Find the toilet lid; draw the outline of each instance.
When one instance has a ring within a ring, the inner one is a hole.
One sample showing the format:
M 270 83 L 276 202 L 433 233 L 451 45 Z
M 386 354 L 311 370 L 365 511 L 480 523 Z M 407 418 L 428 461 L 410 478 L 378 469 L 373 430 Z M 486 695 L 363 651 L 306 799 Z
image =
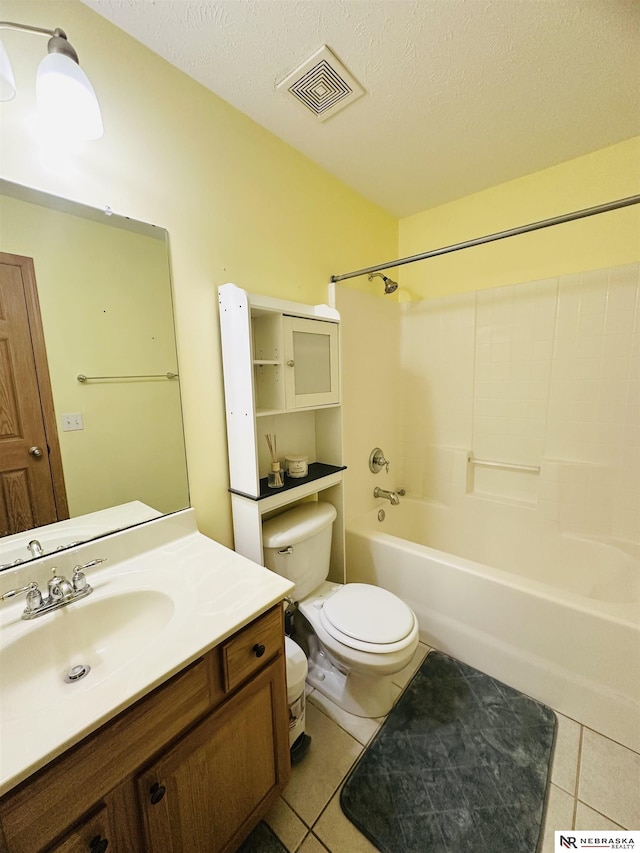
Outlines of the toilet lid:
M 331 626 L 348 637 L 361 642 L 376 644 L 387 644 L 396 643 L 406 638 L 414 627 L 414 615 L 410 608 L 395 595 L 381 588 L 367 584 L 351 583 L 343 586 L 325 601 L 322 612 L 326 620 L 325 625 L 327 629 Z

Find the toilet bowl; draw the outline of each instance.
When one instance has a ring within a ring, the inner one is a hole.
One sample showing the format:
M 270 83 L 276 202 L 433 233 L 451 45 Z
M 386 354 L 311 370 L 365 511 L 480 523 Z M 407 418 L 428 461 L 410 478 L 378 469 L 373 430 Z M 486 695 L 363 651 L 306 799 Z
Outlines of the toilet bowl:
M 296 583 L 294 593 L 302 619 L 297 620 L 297 631 L 309 657 L 308 682 L 346 711 L 363 717 L 375 717 L 387 714 L 393 705 L 395 693 L 391 677 L 409 663 L 418 644 L 418 624 L 414 613 L 401 599 L 386 590 L 367 584 L 337 584 L 328 582 L 332 524 L 336 516 L 335 507 L 323 502 L 304 504 L 266 521 L 263 526 L 263 540 L 266 566 Z

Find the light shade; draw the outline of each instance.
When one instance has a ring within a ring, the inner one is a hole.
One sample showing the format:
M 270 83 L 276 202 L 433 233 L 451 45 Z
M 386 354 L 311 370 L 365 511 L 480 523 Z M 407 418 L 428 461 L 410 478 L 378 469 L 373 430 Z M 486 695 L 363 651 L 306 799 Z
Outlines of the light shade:
M 12 67 L 7 52 L 1 40 L 0 42 L 0 101 L 6 101 L 10 100 L 15 96 L 16 92 L 15 80 Z
M 103 135 L 103 125 L 99 105 L 91 83 L 78 64 L 68 57 L 60 53 L 49 53 L 41 62 L 38 69 L 36 84 L 36 97 L 39 116 L 46 126 L 63 136 L 85 139 L 97 139 Z

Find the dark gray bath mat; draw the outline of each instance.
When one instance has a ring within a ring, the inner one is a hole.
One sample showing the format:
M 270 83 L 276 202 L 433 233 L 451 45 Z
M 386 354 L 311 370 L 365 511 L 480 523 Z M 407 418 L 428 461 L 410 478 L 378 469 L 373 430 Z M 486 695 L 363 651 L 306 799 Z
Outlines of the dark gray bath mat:
M 441 653 L 431 652 L 350 774 L 341 792 L 340 803 L 345 814 L 382 853 L 535 853 L 541 840 L 542 822 L 556 725 L 555 714 L 547 707 L 472 668 Z
M 254 829 L 247 839 L 243 843 L 236 853 L 287 853 L 286 849 L 275 834 L 266 823 L 260 822 Z

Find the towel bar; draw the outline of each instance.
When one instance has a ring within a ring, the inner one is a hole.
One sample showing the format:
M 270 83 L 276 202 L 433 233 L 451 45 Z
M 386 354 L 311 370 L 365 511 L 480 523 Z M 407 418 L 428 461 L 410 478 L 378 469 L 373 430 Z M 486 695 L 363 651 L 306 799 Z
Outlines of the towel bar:
M 534 466 L 488 460 L 478 459 L 469 454 L 467 458 L 468 463 L 474 465 L 512 470 L 533 473 L 540 473 L 540 466 Z

